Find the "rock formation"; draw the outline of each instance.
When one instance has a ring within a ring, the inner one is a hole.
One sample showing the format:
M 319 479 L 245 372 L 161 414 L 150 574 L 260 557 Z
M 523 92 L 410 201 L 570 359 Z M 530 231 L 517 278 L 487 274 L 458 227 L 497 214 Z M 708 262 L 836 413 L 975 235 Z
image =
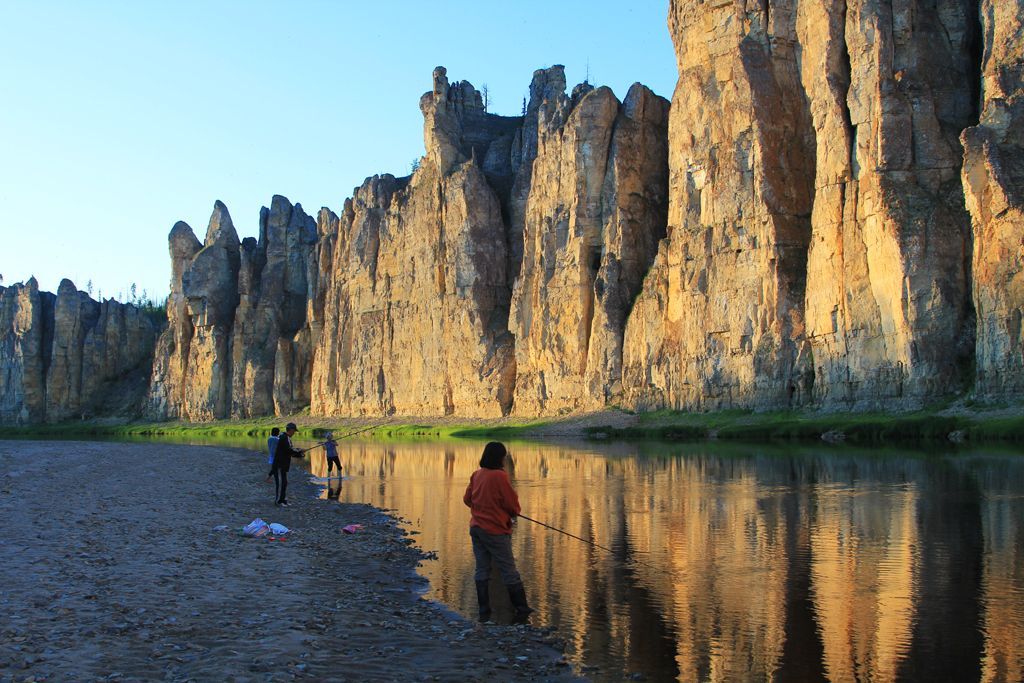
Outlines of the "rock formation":
M 772 0 L 671 0 L 668 19 L 680 74 L 671 104 L 636 83 L 620 102 L 609 89 L 582 83 L 568 92 L 562 66 L 535 71 L 523 117 L 489 114 L 480 92 L 438 67 L 420 103 L 426 152 L 412 176 L 374 175 L 356 189 L 339 214 L 323 208 L 315 220 L 281 196 L 261 213 L 258 237 L 239 240 L 224 205 L 217 203 L 203 244 L 183 222 L 170 231 L 172 277 L 167 328 L 157 343 L 146 409 L 150 417 L 195 420 L 298 412 L 331 415 L 546 415 L 618 405 L 635 409 L 906 409 L 970 391 L 982 399 L 1024 396 L 1024 34 L 1024 0 Z M 110 351 L 120 329 L 139 325 L 128 312 L 94 303 L 69 284 L 50 296 L 31 282 L 0 291 L 0 420 L 58 419 L 88 413 L 113 376 L 139 364 L 144 342 Z M 89 350 L 102 342 L 112 360 Z
M 572 97 L 548 90 L 545 99 L 537 105 L 537 141 L 526 204 L 521 267 L 514 289 L 511 328 L 516 340 L 515 412 L 525 415 L 550 414 L 584 408 L 599 408 L 622 399 L 621 365 L 624 322 L 664 231 L 667 184 L 666 144 L 668 102 L 636 83 L 621 105 L 610 89 L 582 85 L 573 90 Z M 556 74 L 546 73 L 545 83 L 564 79 L 559 67 Z
M 796 36 L 802 47 L 802 86 L 811 107 L 816 143 L 815 192 L 807 273 L 806 333 L 814 363 L 814 403 L 867 408 L 890 404 L 911 407 L 965 388 L 973 341 L 973 315 L 969 291 L 970 236 L 959 172 L 962 154 L 958 136 L 976 115 L 974 48 L 980 38 L 973 3 L 962 0 L 944 0 L 931 11 L 918 3 L 850 2 L 800 3 L 796 13 Z
M 259 241 L 248 237 L 242 244 L 238 290 L 240 301 L 236 310 L 232 339 L 232 415 L 246 417 L 293 411 L 309 403 L 309 371 L 300 374 L 306 381 L 294 382 L 290 368 L 294 367 L 298 353 L 300 368 L 303 354 L 308 356 L 310 345 L 305 337 L 296 343 L 295 336 L 305 327 L 307 303 L 310 299 L 310 280 L 316 276 L 315 250 L 317 231 L 316 222 L 303 211 L 301 205 L 292 206 L 285 197 L 274 196 L 270 208 L 261 210 Z M 277 381 L 281 382 L 281 392 L 275 395 Z
M 800 92 L 791 17 L 785 15 L 785 2 L 771 4 L 771 23 L 767 4 L 747 9 L 743 2 L 721 2 L 711 6 L 690 0 L 671 2 L 668 25 L 676 47 L 679 76 L 669 122 L 669 196 L 668 237 L 662 244 L 627 325 L 623 363 L 628 402 L 641 408 L 661 407 L 711 409 L 739 406 L 787 406 L 803 382 L 797 362 L 801 349 L 806 255 L 812 202 L 813 146 L 806 103 Z
M 37 283 L 33 277 L 26 283 L 0 289 L 0 422 L 21 424 L 58 421 L 106 415 L 131 416 L 139 414 L 148 382 L 159 325 L 137 307 L 112 300 L 96 302 L 66 279 L 61 282 L 57 295 L 39 291 Z
M 21 424 L 43 422 L 46 417 L 46 378 L 52 346 L 53 312 L 54 294 L 40 292 L 35 278 L 30 278 L 26 283 L 0 288 L 0 422 Z
M 189 226 L 181 221 L 175 225 L 169 236 L 172 265 L 171 293 L 167 305 L 168 326 L 157 347 L 147 413 L 156 418 L 178 418 L 195 421 L 226 417 L 231 405 L 231 336 L 239 294 L 240 244 L 227 209 L 219 200 L 210 219 L 205 241 L 201 246 Z
M 453 414 L 496 417 L 515 409 L 525 415 L 604 404 L 620 387 L 621 339 L 625 318 L 664 226 L 666 102 L 638 84 L 621 105 L 609 89 L 582 85 L 567 97 L 563 68 L 536 71 L 525 117 L 498 117 L 484 112 L 481 96 L 468 82 L 449 83 L 444 68 L 435 69 L 433 88 L 421 98 L 426 154 L 411 179 L 369 178 L 347 204 L 331 240 L 332 280 L 325 304 L 323 332 L 314 359 L 312 412 L 320 414 Z
M 981 112 L 979 125 L 966 129 L 961 138 L 964 146 L 963 185 L 973 224 L 972 290 L 977 320 L 975 361 L 978 394 L 989 397 L 1024 396 L 1024 91 L 1024 3 L 1020 0 L 982 0 L 981 17 L 984 42 L 981 69 Z
M 628 394 L 638 406 L 708 409 L 728 407 L 781 408 L 810 404 L 828 407 L 915 406 L 966 387 L 973 335 L 967 257 L 970 239 L 959 176 L 959 132 L 972 121 L 973 52 L 979 36 L 970 1 L 948 0 L 933 8 L 868 0 L 780 1 L 753 7 L 729 1 L 710 7 L 693 0 L 674 0 L 669 17 L 680 73 L 671 116 L 669 233 L 629 324 L 626 353 Z
M 511 406 L 515 368 L 511 336 L 507 330 L 510 291 L 508 239 L 498 188 L 511 177 L 510 149 L 521 119 L 486 114 L 480 94 L 468 82 L 449 83 L 444 68 L 435 69 L 433 88 L 421 98 L 426 154 L 412 178 L 398 179 L 388 175 L 369 178 L 346 204 L 332 241 L 332 281 L 324 303 L 323 330 L 314 360 L 312 412 L 319 414 L 454 414 L 486 417 L 507 414 Z
M 168 301 L 168 327 L 158 343 L 147 411 L 150 417 L 164 419 L 206 420 L 229 417 L 247 417 L 294 411 L 309 404 L 310 353 L 313 345 L 307 327 L 307 309 L 318 272 L 316 259 L 317 225 L 298 205 L 292 206 L 285 197 L 274 196 L 271 208 L 261 210 L 259 239 L 239 240 L 226 206 L 217 201 L 202 245 L 187 224 L 176 223 L 169 236 L 172 265 L 171 292 Z

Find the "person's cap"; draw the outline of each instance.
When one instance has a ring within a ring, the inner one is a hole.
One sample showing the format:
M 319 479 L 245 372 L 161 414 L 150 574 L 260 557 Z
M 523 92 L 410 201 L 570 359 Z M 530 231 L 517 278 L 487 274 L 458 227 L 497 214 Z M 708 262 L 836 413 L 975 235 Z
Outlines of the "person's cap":
M 333 433 L 331 432 L 326 432 L 325 436 L 328 440 L 329 439 L 333 438 Z
M 290 430 L 294 430 L 297 431 L 297 427 L 295 423 L 288 423 L 286 426 L 286 431 Z

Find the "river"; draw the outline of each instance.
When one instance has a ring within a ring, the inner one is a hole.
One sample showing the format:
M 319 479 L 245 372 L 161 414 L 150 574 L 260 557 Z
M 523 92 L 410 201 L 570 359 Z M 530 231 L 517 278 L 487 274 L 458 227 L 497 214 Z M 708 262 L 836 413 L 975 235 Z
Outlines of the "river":
M 593 679 L 752 681 L 1023 680 L 1024 664 L 1024 458 L 1013 452 L 930 453 L 822 447 L 779 447 L 709 443 L 693 445 L 511 443 L 511 476 L 526 515 L 611 549 L 610 553 L 521 519 L 513 536 L 514 550 L 535 612 L 533 623 L 554 628 L 570 645 L 570 657 Z M 476 611 L 467 509 L 461 501 L 469 476 L 477 466 L 483 443 L 452 442 L 341 442 L 340 454 L 347 480 L 323 490 L 321 497 L 371 504 L 398 512 L 423 549 L 438 554 L 420 568 L 430 582 L 429 596 L 472 618 Z M 314 475 L 324 474 L 322 450 L 309 461 Z M 508 619 L 508 604 L 498 617 Z
M 617 443 L 514 443 L 508 444 L 513 464 L 509 469 L 525 515 L 608 548 L 608 552 L 521 519 L 513 536 L 513 547 L 538 627 L 550 627 L 569 644 L 568 656 L 591 680 L 706 681 L 1024 681 L 1024 484 L 1024 458 L 1019 450 L 869 450 L 837 446 Z M 467 509 L 461 500 L 470 475 L 477 468 L 483 441 L 347 441 L 338 443 L 346 480 L 321 488 L 320 498 L 367 503 L 396 512 L 421 549 L 437 554 L 419 568 L 430 584 L 427 596 L 472 619 L 477 613 Z M 209 444 L 264 449 L 262 439 L 210 439 Z M 302 463 L 318 478 L 326 472 L 322 448 Z M 496 605 L 496 618 L 508 622 L 512 610 L 505 599 Z M 505 596 L 496 582 L 491 596 Z

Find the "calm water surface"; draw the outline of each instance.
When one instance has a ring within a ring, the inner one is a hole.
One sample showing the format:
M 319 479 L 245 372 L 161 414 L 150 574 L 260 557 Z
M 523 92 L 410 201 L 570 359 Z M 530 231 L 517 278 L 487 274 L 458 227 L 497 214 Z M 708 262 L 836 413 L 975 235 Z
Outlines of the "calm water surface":
M 521 520 L 513 536 L 514 551 L 535 613 L 533 624 L 553 627 L 570 645 L 569 656 L 594 680 L 616 681 L 637 673 L 652 681 L 1023 681 L 1024 673 L 1024 457 L 1015 451 L 947 453 L 728 445 L 546 445 L 510 443 L 514 464 L 510 472 L 526 515 L 612 549 L 609 553 Z M 338 445 L 347 480 L 324 489 L 320 496 L 396 510 L 424 550 L 438 553 L 420 569 L 430 581 L 428 596 L 471 618 L 477 614 L 467 510 L 461 500 L 470 475 L 477 467 L 483 443 L 451 442 L 388 443 L 343 441 Z M 319 477 L 326 471 L 322 450 L 317 450 L 307 466 Z M 511 610 L 497 582 L 498 618 L 509 621 Z M 263 449 L 262 439 L 223 444 Z
M 638 672 L 649 680 L 1024 681 L 1024 459 L 1014 453 L 937 454 L 720 445 L 618 446 L 512 444 L 512 477 L 525 514 L 614 550 L 611 554 L 521 520 L 512 540 L 538 625 L 554 627 L 571 645 L 570 656 L 597 680 L 616 680 Z M 429 596 L 472 618 L 476 611 L 472 557 L 463 491 L 478 462 L 483 444 L 438 442 L 403 445 L 344 441 L 339 452 L 348 478 L 320 495 L 393 509 L 407 520 L 422 548 L 438 555 L 421 568 L 431 585 Z M 314 475 L 324 474 L 322 450 L 309 463 Z

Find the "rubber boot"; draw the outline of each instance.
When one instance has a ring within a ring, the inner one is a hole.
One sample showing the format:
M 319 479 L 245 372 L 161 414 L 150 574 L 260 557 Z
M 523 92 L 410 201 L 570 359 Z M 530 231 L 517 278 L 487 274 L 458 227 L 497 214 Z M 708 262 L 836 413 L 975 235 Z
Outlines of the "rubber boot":
M 479 620 L 482 622 L 490 621 L 492 612 L 491 610 L 489 594 L 489 580 L 475 581 L 479 608 Z
M 533 610 L 528 605 L 524 587 L 522 583 L 518 583 L 506 586 L 508 591 L 512 605 L 515 610 L 515 622 L 521 622 L 525 621 Z

